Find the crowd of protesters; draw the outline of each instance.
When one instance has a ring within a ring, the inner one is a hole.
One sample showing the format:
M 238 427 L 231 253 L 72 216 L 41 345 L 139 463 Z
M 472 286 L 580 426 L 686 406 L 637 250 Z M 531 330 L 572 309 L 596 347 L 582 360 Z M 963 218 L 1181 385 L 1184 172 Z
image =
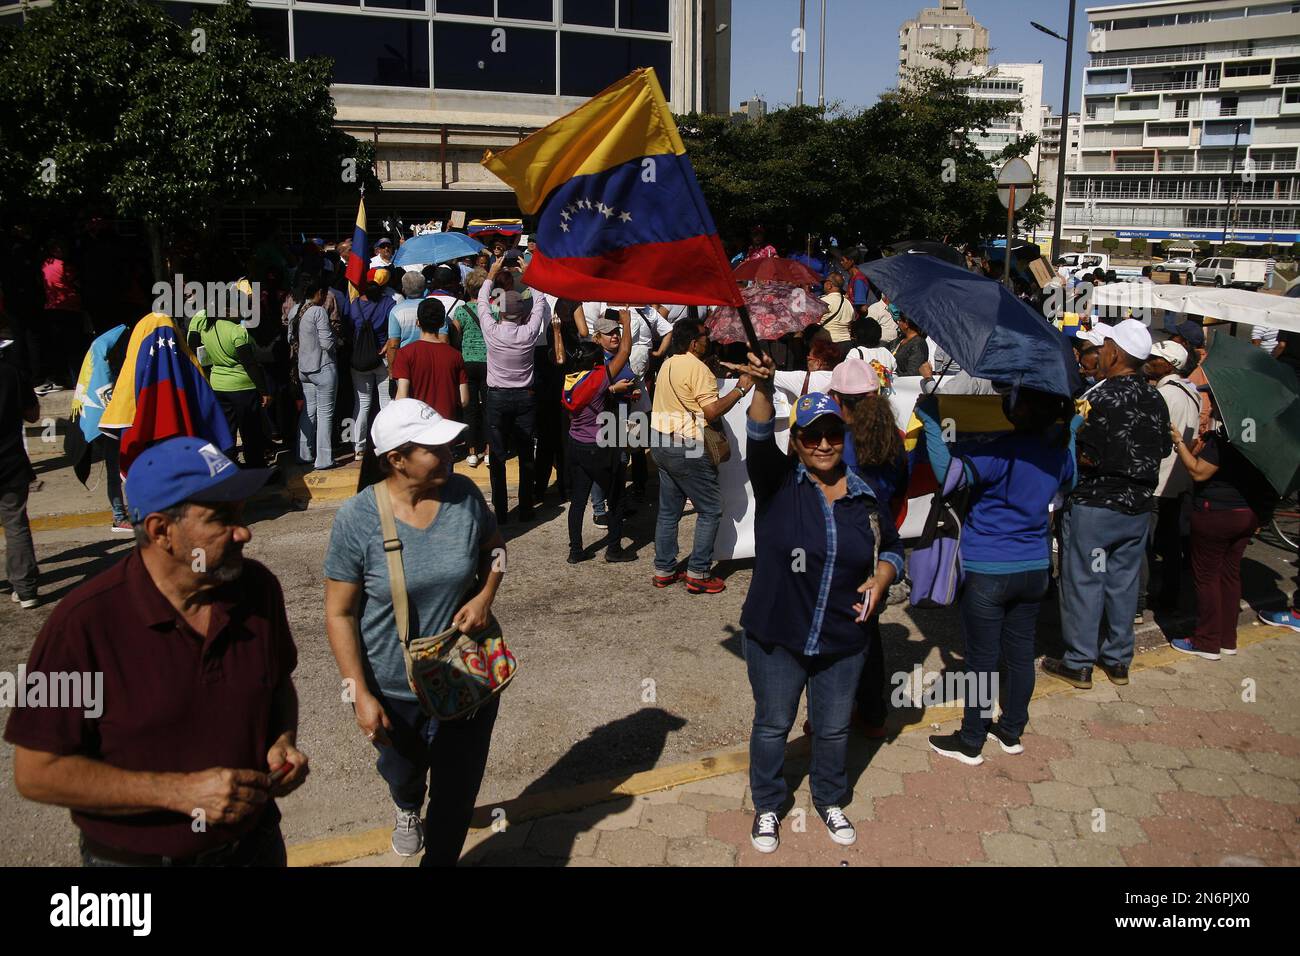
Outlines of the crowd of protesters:
M 184 329 L 231 428 L 230 448 L 173 438 L 136 460 L 114 505 L 116 525 L 136 535 L 132 555 L 63 599 L 32 649 L 32 667 L 68 671 L 125 651 L 121 633 L 140 632 L 128 653 L 158 660 L 165 688 L 128 665 L 119 670 L 130 713 L 114 713 L 112 740 L 65 716 L 20 711 L 7 725 L 21 794 L 73 809 L 87 865 L 276 864 L 285 859 L 274 800 L 304 782 L 308 759 L 296 749 L 295 648 L 274 574 L 240 555 L 249 538 L 241 503 L 288 464 L 325 471 L 365 457 L 375 477 L 336 514 L 326 554 L 324 603 L 330 646 L 395 807 L 393 851 L 444 866 L 458 860 L 487 760 L 498 698 L 463 720 L 439 722 L 420 707 L 398 640 L 390 551 L 400 552 L 412 632 L 482 631 L 504 574 L 502 526 L 533 523 L 552 487 L 568 508 L 568 563 L 590 560 L 583 529 L 590 508 L 610 564 L 639 560 L 623 540 L 624 525 L 657 473 L 652 587 L 714 596 L 727 588 L 712 561 L 723 508 L 719 422 L 746 402 L 746 471 L 756 504 L 754 576 L 741 615 L 744 655 L 755 704 L 750 750 L 754 848 L 776 851 L 786 794 L 783 751 L 803 694 L 808 693 L 813 805 L 835 843 L 854 843 L 845 756 L 851 726 L 881 738 L 888 718 L 879 614 L 907 582 L 900 529 L 908 511 L 909 460 L 887 396 L 897 377 L 920 377 L 924 392 L 998 396 L 1009 428 L 990 441 L 951 443 L 924 401 L 917 404 L 925 460 L 941 484 L 970 495 L 960 550 L 966 576 L 957 601 L 969 680 L 961 729 L 929 740 L 935 752 L 974 766 L 989 739 L 1010 755 L 1024 752 L 1041 604 L 1058 589 L 1064 654 L 1041 661 L 1045 673 L 1087 689 L 1097 668 L 1113 683 L 1126 684 L 1148 589 L 1158 611 L 1178 608 L 1191 562 L 1197 625 L 1173 647 L 1208 660 L 1235 653 L 1241 554 L 1277 498 L 1227 434 L 1202 369 L 1206 329 L 1190 316 L 1164 335 L 1131 318 L 1086 316 L 1071 340 L 1087 390 L 1072 399 L 980 379 L 961 368 L 867 278 L 862 250 L 833 249 L 821 264 L 823 319 L 753 355 L 743 344 L 718 348 L 699 308 L 558 300 L 527 286 L 528 254 L 503 237 L 475 257 L 408 270 L 394 265 L 395 243 L 378 240 L 359 289 L 344 277 L 350 242 L 305 241 L 289 256 L 267 237 L 235 266 L 266 320 L 250 324 L 198 311 Z M 22 422 L 37 419 L 38 397 L 73 385 L 91 335 L 149 311 L 131 263 L 106 271 L 111 226 L 92 219 L 78 244 L 52 240 L 41 262 L 28 243 L 3 273 L 5 308 L 17 341 L 12 360 L 0 363 L 0 501 L 14 601 L 36 607 L 38 576 L 25 507 L 33 475 L 21 442 Z M 178 762 L 176 755 L 197 728 L 168 714 L 223 707 L 222 694 L 238 697 L 235 718 Z M 252 631 L 273 674 L 250 674 L 243 645 L 215 640 L 237 622 Z M 788 453 L 776 444 L 776 391 L 792 406 Z M 1270 348 L 1282 361 L 1300 361 L 1300 336 L 1285 332 Z M 678 530 L 689 501 L 696 515 L 690 553 L 682 563 Z M 737 260 L 777 256 L 759 228 Z M 648 435 L 622 432 L 634 418 L 619 412 L 646 411 Z M 197 806 L 215 826 L 190 833 L 187 815 Z M 1300 631 L 1296 608 L 1263 617 Z M 486 467 L 487 499 L 464 471 Z M 514 508 L 506 472 L 509 458 L 519 465 Z M 166 626 L 199 639 L 170 648 Z M 204 568 L 189 565 L 193 547 L 210 555 Z M 218 670 L 222 687 L 210 692 L 204 675 Z M 982 693 L 1002 675 L 1000 700 Z M 386 509 L 396 538 L 379 533 Z

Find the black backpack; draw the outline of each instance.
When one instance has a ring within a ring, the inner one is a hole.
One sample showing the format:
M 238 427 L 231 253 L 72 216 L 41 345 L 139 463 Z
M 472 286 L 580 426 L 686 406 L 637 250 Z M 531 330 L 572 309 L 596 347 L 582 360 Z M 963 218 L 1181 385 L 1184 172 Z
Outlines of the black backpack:
M 353 370 L 367 372 L 378 368 L 381 363 L 372 319 L 373 307 L 367 315 L 366 305 L 357 308 L 359 316 L 358 329 L 353 343 L 350 363 Z M 378 303 L 367 303 L 365 304 L 377 307 Z

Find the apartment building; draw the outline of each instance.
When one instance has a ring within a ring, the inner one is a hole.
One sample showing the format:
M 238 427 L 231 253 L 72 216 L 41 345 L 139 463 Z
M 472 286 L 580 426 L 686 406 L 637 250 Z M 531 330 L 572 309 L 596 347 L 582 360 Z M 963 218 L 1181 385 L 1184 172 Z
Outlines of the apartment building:
M 988 162 L 1000 165 L 1000 156 L 1005 147 L 1028 133 L 1041 138 L 1043 74 L 1042 63 L 999 63 L 972 84 L 969 94 L 972 98 L 1018 105 L 1016 112 L 992 124 L 985 132 L 972 134 L 971 139 Z M 1040 146 L 1036 145 L 1025 158 L 1032 169 L 1038 165 Z
M 909 69 L 932 68 L 941 65 L 932 55 L 935 50 L 949 51 L 958 48 L 983 50 L 989 47 L 989 32 L 968 11 L 964 0 L 940 0 L 939 6 L 922 9 L 914 19 L 906 21 L 899 29 L 899 88 L 906 86 L 906 74 Z M 959 75 L 967 75 L 987 69 L 987 54 L 981 54 L 973 63 L 961 65 L 957 71 Z
M 1038 162 L 1036 168 L 1039 190 L 1054 201 L 1059 175 L 1076 172 L 1078 168 L 1080 140 L 1080 117 L 1078 113 L 1069 113 L 1064 137 L 1062 135 L 1062 116 L 1051 113 L 1050 107 L 1042 106 L 1042 112 Z M 1038 231 L 1045 231 L 1050 235 L 1054 226 L 1055 209 L 1050 209 L 1046 223 Z
M 1242 0 L 1164 1 L 1090 7 L 1079 169 L 1068 173 L 1063 235 L 1074 240 L 1142 237 L 1153 243 L 1234 242 L 1250 246 L 1287 246 L 1300 240 L 1300 1 L 1248 3 Z

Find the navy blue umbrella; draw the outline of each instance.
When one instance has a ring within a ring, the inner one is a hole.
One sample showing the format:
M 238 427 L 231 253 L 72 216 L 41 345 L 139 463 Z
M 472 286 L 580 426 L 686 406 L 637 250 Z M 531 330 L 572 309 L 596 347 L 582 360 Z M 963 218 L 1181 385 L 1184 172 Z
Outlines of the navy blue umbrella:
M 1068 397 L 1078 393 L 1082 385 L 1073 351 L 1050 322 L 1030 308 L 1002 284 L 929 255 L 898 255 L 863 265 L 863 272 L 901 312 L 973 376 Z

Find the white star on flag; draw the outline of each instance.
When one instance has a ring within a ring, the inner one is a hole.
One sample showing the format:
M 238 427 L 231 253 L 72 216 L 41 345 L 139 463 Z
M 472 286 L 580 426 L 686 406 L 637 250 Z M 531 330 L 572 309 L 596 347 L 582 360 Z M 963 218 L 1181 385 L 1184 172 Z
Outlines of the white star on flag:
M 567 223 L 571 218 L 571 214 L 567 208 L 561 212 L 561 218 Z
M 559 225 L 563 232 L 568 233 L 571 228 L 567 222 L 563 222 Z
M 614 210 L 610 207 L 606 206 L 603 202 L 598 204 L 598 210 L 606 219 L 610 219 L 614 215 Z
M 633 217 L 630 212 L 625 211 L 620 214 L 620 218 L 623 223 L 630 223 Z

